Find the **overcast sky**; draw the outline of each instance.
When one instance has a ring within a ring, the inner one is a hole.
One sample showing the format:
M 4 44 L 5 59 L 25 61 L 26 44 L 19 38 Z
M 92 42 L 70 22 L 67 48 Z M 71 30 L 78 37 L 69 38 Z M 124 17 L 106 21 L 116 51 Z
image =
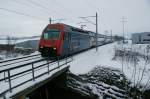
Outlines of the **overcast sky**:
M 0 0 L 0 35 L 21 36 L 25 36 L 40 35 L 45 26 L 49 23 L 48 21 L 50 16 L 53 19 L 66 19 L 61 21 L 55 21 L 71 25 L 78 27 L 82 24 L 77 24 L 80 22 L 84 22 L 86 21 L 77 17 L 92 16 L 94 16 L 97 11 L 98 13 L 98 24 L 99 30 L 98 28 L 99 33 L 105 34 L 104 33 L 104 31 L 108 31 L 112 30 L 113 34 L 117 34 L 121 35 L 122 33 L 122 26 L 121 19 L 124 15 L 125 19 L 125 29 L 126 35 L 129 34 L 136 32 L 144 32 L 149 31 L 150 33 L 150 0 Z M 85 29 L 93 31 L 95 31 L 95 26 L 89 23 L 83 23 L 87 25 L 86 26 Z M 23 16 L 15 13 L 19 13 L 27 15 L 32 16 L 32 17 Z M 89 20 L 95 22 L 95 18 L 89 18 Z M 17 11 L 13 14 L 12 11 Z

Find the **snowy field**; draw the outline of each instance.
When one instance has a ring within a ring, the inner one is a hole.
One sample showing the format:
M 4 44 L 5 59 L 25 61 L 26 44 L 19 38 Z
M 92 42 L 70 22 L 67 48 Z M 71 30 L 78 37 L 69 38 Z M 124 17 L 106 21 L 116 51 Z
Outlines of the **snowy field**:
M 39 40 L 40 38 L 41 37 L 32 38 L 28 38 L 20 39 L 16 40 L 18 39 L 15 40 L 10 37 L 10 39 L 11 40 L 7 40 L 7 37 L 2 38 L 1 36 L 0 39 L 0 44 L 8 44 L 8 41 L 9 41 L 10 44 L 15 44 L 27 41 L 34 40 Z
M 144 60 L 146 59 L 142 57 L 143 58 L 138 57 L 139 60 L 138 61 L 135 66 L 134 62 L 128 62 L 123 59 L 123 61 L 118 59 L 114 60 L 115 53 L 115 49 L 122 49 L 123 46 L 123 49 L 130 49 L 134 52 L 137 52 L 143 55 L 149 55 L 150 53 L 145 53 L 148 52 L 147 49 L 148 46 L 143 44 L 132 45 L 131 42 L 129 42 L 126 44 L 122 45 L 121 43 L 116 42 L 114 43 L 105 45 L 98 48 L 98 52 L 96 52 L 96 49 L 93 49 L 84 53 L 80 54 L 75 56 L 73 62 L 69 65 L 71 65 L 70 70 L 72 73 L 77 74 L 84 74 L 93 69 L 94 67 L 101 66 L 118 69 L 118 70 L 123 71 L 123 72 L 128 79 L 130 82 L 131 80 L 131 85 L 134 86 L 136 85 L 138 87 L 142 86 L 142 88 L 149 88 L 149 82 L 150 76 L 149 77 L 150 66 L 149 68 L 150 63 Z
M 12 58 L 24 56 L 22 54 L 9 52 L 5 51 L 1 51 L 0 54 L 0 60 L 11 59 Z

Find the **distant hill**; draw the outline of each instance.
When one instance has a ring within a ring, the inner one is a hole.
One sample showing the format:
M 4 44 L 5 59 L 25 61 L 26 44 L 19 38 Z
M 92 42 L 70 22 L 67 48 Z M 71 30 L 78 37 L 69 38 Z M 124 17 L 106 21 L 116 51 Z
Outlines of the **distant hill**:
M 38 46 L 39 40 L 29 40 L 27 41 L 22 42 L 18 43 L 17 43 L 15 47 L 29 48 L 31 48 L 36 51 L 37 49 L 38 51 Z
M 0 40 L 7 40 L 8 37 L 11 39 L 20 40 L 31 39 L 40 38 L 40 36 L 36 36 L 24 37 L 18 37 L 5 36 L 0 36 Z

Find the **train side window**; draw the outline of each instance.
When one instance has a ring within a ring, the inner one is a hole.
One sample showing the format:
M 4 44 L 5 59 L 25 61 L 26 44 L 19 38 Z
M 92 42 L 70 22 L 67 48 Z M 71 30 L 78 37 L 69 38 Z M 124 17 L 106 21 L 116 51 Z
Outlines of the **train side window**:
M 64 40 L 68 40 L 68 33 L 66 31 L 64 34 Z

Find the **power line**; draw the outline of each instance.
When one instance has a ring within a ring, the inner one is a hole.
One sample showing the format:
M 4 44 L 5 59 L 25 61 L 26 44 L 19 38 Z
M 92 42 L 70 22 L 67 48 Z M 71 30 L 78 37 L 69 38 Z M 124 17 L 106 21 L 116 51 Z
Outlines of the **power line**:
M 83 24 L 88 23 L 90 22 L 79 22 L 76 24 Z
M 67 15 L 71 16 L 71 18 L 73 13 L 72 12 L 74 11 L 72 11 L 68 8 L 67 8 L 61 4 L 61 3 L 56 0 L 45 0 L 48 2 L 45 4 L 49 5 L 47 6 L 47 8 L 50 7 L 52 8 L 51 5 L 48 4 L 52 3 L 50 2 L 55 2 L 55 4 L 56 2 L 55 7 L 58 7 L 55 9 L 60 8 L 62 11 L 59 12 L 59 14 L 64 15 L 64 13 L 66 10 L 70 13 L 72 14 L 70 14 L 67 13 Z M 62 12 L 64 8 L 65 11 L 62 13 Z M 57 13 L 56 10 L 55 12 Z M 42 0 L 42 2 L 43 2 L 43 1 Z M 62 10 L 62 8 L 63 8 L 63 9 Z
M 46 21 L 46 20 L 38 17 L 27 14 L 13 10 L 12 10 L 5 8 L 0 8 L 0 10 L 2 10 L 13 13 L 24 16 L 36 19 L 44 21 Z
M 32 0 L 26 0 L 28 2 L 33 5 L 37 7 L 39 7 L 41 8 L 47 10 L 46 12 L 48 11 L 49 12 L 48 7 L 43 6 L 43 5 Z M 19 1 L 19 2 L 17 0 L 14 0 L 16 3 L 19 3 L 19 4 L 26 5 L 26 6 L 29 6 L 28 4 Z M 61 5 L 61 3 L 58 2 L 55 0 L 56 3 L 58 4 Z M 94 17 L 94 16 L 88 16 L 88 17 Z M 60 6 L 63 7 L 64 9 L 67 9 L 67 8 L 64 8 L 63 6 Z M 48 15 L 52 13 L 48 13 Z M 57 13 L 56 10 L 55 13 Z M 89 21 L 86 19 L 86 21 Z M 32 7 L 31 5 L 30 6 Z M 69 10 L 70 11 L 70 10 Z M 47 13 L 46 14 L 47 14 Z M 70 15 L 70 14 L 69 14 Z M 66 19 L 65 19 L 66 20 Z M 92 23 L 92 22 L 91 22 Z
M 90 7 L 91 5 L 91 7 L 93 10 L 98 9 L 97 11 L 99 11 L 99 8 L 94 4 L 93 3 L 93 2 L 91 4 L 90 0 L 86 0 L 86 2 Z M 96 9 L 93 9 L 94 8 Z M 92 1 L 93 1 L 93 0 L 92 0 Z
M 38 20 L 47 21 L 46 19 L 41 18 L 28 14 L 21 12 L 17 12 L 19 11 L 12 10 L 5 8 L 0 8 L 0 10 L 2 10 L 13 13 L 24 16 L 36 19 Z M 95 17 L 93 16 L 88 16 L 84 17 L 75 17 L 78 18 L 82 18 L 88 21 L 83 23 L 89 23 L 89 22 L 94 24 L 95 26 L 95 23 L 91 21 L 90 21 L 87 19 L 84 18 L 91 17 Z M 70 20 L 66 18 L 62 18 L 58 19 L 50 20 L 52 21 L 60 21 L 58 22 L 65 20 Z
M 69 11 L 69 13 L 72 13 L 72 11 L 68 8 L 67 8 L 61 4 L 61 3 L 56 0 L 54 0 L 55 2 L 56 3 L 62 7 L 60 8 L 63 8 Z M 59 7 L 59 6 L 58 5 L 58 7 Z M 70 15 L 71 14 L 69 14 L 69 15 Z
M 93 22 L 86 18 L 90 18 L 88 17 L 78 17 L 81 18 L 90 23 L 94 25 L 95 25 L 97 24 Z
M 46 7 L 39 3 L 32 0 L 26 0 L 26 1 L 35 6 L 39 7 L 43 9 L 48 10 L 48 12 L 49 14 L 47 15 L 51 14 L 51 12 L 50 14 L 48 8 L 49 7 Z M 28 4 L 20 2 L 19 2 L 15 0 L 16 3 L 20 3 L 20 4 L 28 6 Z M 55 0 L 56 3 L 60 5 L 62 5 L 60 3 Z M 93 16 L 86 16 L 89 17 L 95 17 Z M 87 19 L 84 20 L 89 21 Z M 91 23 L 93 22 L 88 21 Z M 57 13 L 56 10 L 55 13 Z M 64 8 L 63 5 L 62 7 Z M 69 13 L 69 15 L 70 15 L 70 14 Z M 65 18 L 65 20 L 66 20 L 66 19 Z
M 17 3 L 20 4 L 27 6 L 31 6 L 32 7 L 31 5 L 26 4 L 26 3 L 15 0 L 12 0 L 12 1 Z
M 53 10 L 52 12 L 48 12 L 50 11 L 47 9 L 50 9 L 46 7 L 41 4 L 36 2 L 32 0 L 25 0 L 32 4 L 36 6 L 44 9 L 48 11 L 47 12 L 50 14 L 55 13 L 57 13 L 57 12 Z M 59 14 L 60 13 L 58 13 L 58 14 Z
M 17 11 L 4 8 L 0 8 L 0 10 L 2 10 L 13 13 L 20 15 L 21 15 L 32 18 L 44 21 L 48 21 L 47 20 L 34 16 L 20 12 Z M 55 19 L 50 21 L 57 21 L 68 20 L 64 18 L 60 18 L 62 19 Z
M 15 0 L 11 0 L 14 2 L 25 6 L 29 7 L 29 6 L 33 8 L 33 6 L 25 3 L 23 2 L 22 2 Z M 44 11 L 48 16 L 49 14 L 48 13 Z

